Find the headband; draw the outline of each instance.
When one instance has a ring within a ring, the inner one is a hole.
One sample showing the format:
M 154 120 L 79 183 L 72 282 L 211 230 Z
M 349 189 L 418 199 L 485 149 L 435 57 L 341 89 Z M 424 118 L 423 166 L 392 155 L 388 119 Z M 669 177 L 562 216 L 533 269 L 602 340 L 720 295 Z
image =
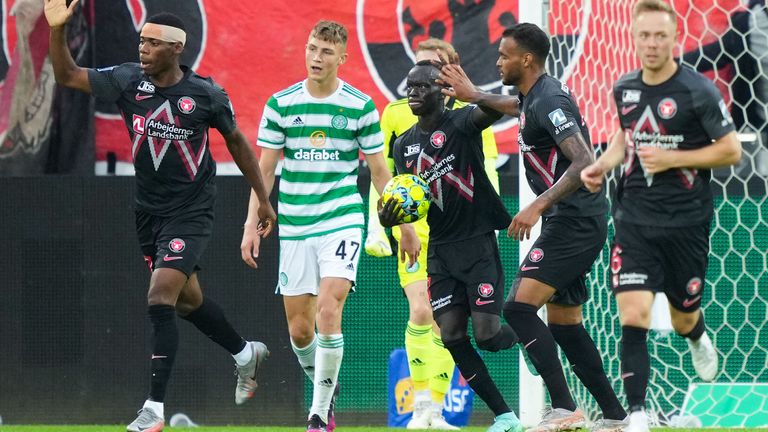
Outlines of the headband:
M 167 25 L 152 23 L 146 23 L 141 30 L 141 37 L 154 39 L 172 43 L 179 42 L 184 45 L 186 41 L 186 32 L 179 28 Z

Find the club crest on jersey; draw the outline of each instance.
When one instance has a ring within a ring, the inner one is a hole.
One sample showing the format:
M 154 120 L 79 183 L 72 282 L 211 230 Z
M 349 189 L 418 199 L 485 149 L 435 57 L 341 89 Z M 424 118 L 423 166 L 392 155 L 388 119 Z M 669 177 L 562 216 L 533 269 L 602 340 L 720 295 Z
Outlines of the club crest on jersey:
M 430 142 L 432 146 L 439 149 L 440 148 L 445 144 L 446 138 L 446 134 L 442 131 L 438 130 L 438 131 L 433 132 L 430 137 Z
M 641 94 L 641 90 L 623 90 L 622 95 L 622 103 L 628 103 L 626 104 L 636 103 L 640 103 Z
M 331 122 L 331 126 L 336 129 L 346 129 L 346 128 L 348 124 L 348 119 L 344 116 L 339 114 L 332 116 Z
M 134 132 L 142 135 L 145 133 L 145 129 L 146 121 L 145 117 L 134 114 L 133 113 L 132 122 L 132 127 Z
M 147 81 L 141 81 L 137 88 L 137 90 L 142 92 L 149 93 L 155 93 L 155 87 L 151 82 Z
M 668 97 L 661 100 L 657 107 L 657 112 L 659 116 L 663 119 L 670 119 L 676 115 L 677 111 L 677 105 L 674 99 Z
M 173 252 L 178 253 L 182 252 L 185 248 L 186 245 L 183 239 L 177 238 L 173 238 L 169 243 L 169 249 Z
M 494 295 L 494 286 L 489 283 L 480 283 L 478 286 L 478 294 L 483 298 L 488 298 Z
M 544 256 L 544 253 L 542 249 L 538 248 L 533 248 L 529 254 L 529 260 L 532 262 L 538 262 L 542 260 Z
M 702 282 L 701 278 L 697 277 L 694 277 L 689 280 L 687 284 L 686 289 L 687 293 L 691 296 L 694 296 L 698 294 L 701 290 L 702 286 Z
M 187 96 L 182 96 L 178 101 L 177 105 L 180 111 L 185 114 L 191 114 L 196 108 L 196 104 L 195 100 L 191 97 Z

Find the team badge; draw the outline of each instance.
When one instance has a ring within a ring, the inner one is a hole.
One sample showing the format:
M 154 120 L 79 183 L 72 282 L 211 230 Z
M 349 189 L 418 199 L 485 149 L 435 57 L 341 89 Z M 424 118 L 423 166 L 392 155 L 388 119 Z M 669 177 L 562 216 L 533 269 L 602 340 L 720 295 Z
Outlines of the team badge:
M 446 138 L 446 134 L 442 131 L 438 130 L 438 131 L 433 132 L 431 136 L 430 137 L 430 142 L 432 146 L 439 149 L 440 148 L 445 144 Z
M 186 245 L 183 239 L 177 238 L 173 238 L 169 243 L 169 248 L 172 252 L 176 253 L 180 253 L 184 250 Z
M 538 248 L 533 248 L 529 254 L 529 260 L 532 262 L 538 262 L 542 260 L 544 256 L 544 253 L 542 249 Z
M 611 266 L 611 270 L 613 274 L 618 274 L 621 269 L 622 265 L 622 257 L 619 255 L 624 251 L 617 244 L 612 250 L 610 266 Z
M 342 115 L 338 114 L 333 116 L 331 122 L 331 126 L 336 129 L 346 129 L 348 122 L 347 118 Z
M 694 296 L 698 294 L 701 290 L 702 286 L 702 282 L 701 278 L 697 277 L 694 277 L 689 280 L 687 284 L 686 289 L 687 293 L 691 296 Z
M 494 292 L 494 287 L 489 283 L 480 283 L 478 286 L 478 293 L 481 297 L 486 298 L 493 296 Z
M 184 96 L 179 99 L 177 104 L 180 111 L 185 114 L 189 114 L 193 112 L 196 108 L 196 103 L 193 98 L 188 96 Z
M 657 107 L 657 112 L 659 116 L 663 119 L 670 119 L 676 115 L 677 111 L 677 105 L 674 99 L 668 97 L 661 100 Z

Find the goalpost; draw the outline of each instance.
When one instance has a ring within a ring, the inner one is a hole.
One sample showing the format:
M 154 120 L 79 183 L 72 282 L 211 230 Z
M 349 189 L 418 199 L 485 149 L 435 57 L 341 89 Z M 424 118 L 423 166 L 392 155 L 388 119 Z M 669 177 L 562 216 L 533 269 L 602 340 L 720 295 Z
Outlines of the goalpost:
M 716 61 L 721 72 L 708 73 L 724 94 L 734 116 L 747 113 L 745 121 L 738 125 L 744 150 L 742 162 L 733 168 L 714 170 L 711 186 L 715 195 L 715 215 L 712 226 L 710 256 L 703 306 L 707 326 L 720 357 L 720 370 L 715 385 L 702 390 L 701 381 L 694 373 L 689 350 L 684 340 L 671 332 L 663 297 L 654 309 L 654 322 L 649 337 L 651 372 L 648 391 L 648 410 L 655 424 L 671 424 L 686 416 L 706 426 L 751 426 L 748 414 L 740 420 L 733 414 L 739 410 L 768 411 L 768 392 L 763 384 L 768 382 L 768 186 L 764 162 L 768 157 L 761 143 L 768 129 L 764 121 L 755 121 L 754 109 L 767 118 L 766 97 L 734 95 L 731 75 L 743 72 L 743 55 L 757 56 L 758 77 L 744 77 L 750 83 L 764 79 L 768 90 L 768 70 L 763 69 L 759 56 L 768 56 L 767 52 L 731 52 L 721 38 L 729 28 L 734 13 L 747 13 L 752 20 L 764 10 L 747 11 L 740 0 L 670 0 L 680 17 L 680 37 L 676 55 L 684 56 L 700 69 L 712 69 Z M 605 143 L 616 125 L 611 91 L 613 83 L 619 76 L 639 66 L 632 46 L 629 21 L 634 0 L 584 0 L 562 1 L 537 0 L 520 2 L 519 20 L 539 24 L 552 35 L 553 47 L 547 71 L 566 83 L 574 93 L 589 126 L 593 144 Z M 618 353 L 621 330 L 615 303 L 608 284 L 609 254 L 607 244 L 589 275 L 591 299 L 585 306 L 585 325 L 603 355 L 605 369 L 621 400 L 625 404 Z M 545 403 L 545 393 L 540 378 L 531 375 L 521 359 L 520 366 L 520 415 L 525 425 L 535 424 Z M 571 371 L 566 358 L 561 355 L 567 378 L 577 403 L 593 421 L 601 414 L 593 399 Z M 533 196 L 525 181 L 520 160 L 520 208 L 531 202 Z M 731 29 L 731 36 L 742 37 L 745 46 L 757 36 L 757 28 Z M 615 189 L 618 172 L 614 172 L 607 181 L 610 195 Z M 520 259 L 530 249 L 531 241 L 520 243 Z M 719 44 L 720 51 L 701 51 L 709 43 Z M 609 226 L 609 240 L 613 234 L 612 220 Z

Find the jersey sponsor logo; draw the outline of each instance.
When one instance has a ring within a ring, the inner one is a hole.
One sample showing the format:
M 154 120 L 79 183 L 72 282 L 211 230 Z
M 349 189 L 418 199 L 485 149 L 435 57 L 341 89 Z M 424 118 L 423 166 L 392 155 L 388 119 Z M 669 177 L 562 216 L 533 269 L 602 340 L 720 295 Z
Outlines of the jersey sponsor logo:
M 636 104 L 630 104 L 632 105 L 625 106 L 620 109 L 622 117 L 623 116 L 625 116 L 635 109 L 638 105 Z
M 312 132 L 309 138 L 310 143 L 313 147 L 320 148 L 325 146 L 326 140 L 326 132 L 319 130 L 315 130 L 317 131 Z
M 430 142 L 432 146 L 438 149 L 442 147 L 445 143 L 446 139 L 446 134 L 442 131 L 438 130 L 438 131 L 433 132 L 430 137 Z
M 559 108 L 547 114 L 552 124 L 556 127 L 562 126 L 568 121 L 566 116 L 560 107 Z
M 294 159 L 298 160 L 317 161 L 340 161 L 340 153 L 338 150 L 314 149 L 307 150 L 305 149 L 300 149 L 294 153 Z
M 137 88 L 137 90 L 142 92 L 154 94 L 156 90 L 155 86 L 150 82 L 145 80 L 140 82 Z
M 169 248 L 172 252 L 179 253 L 183 251 L 185 249 L 186 245 L 184 240 L 180 238 L 173 238 L 169 243 Z
M 667 97 L 660 101 L 657 107 L 657 112 L 659 116 L 663 119 L 670 119 L 676 115 L 677 111 L 677 103 L 673 98 Z
M 663 134 L 660 126 L 653 112 L 652 106 L 647 104 L 640 117 L 634 126 L 631 132 L 627 147 L 627 163 L 625 163 L 625 175 L 629 175 L 635 167 L 634 161 L 635 157 L 636 149 L 645 146 L 652 146 L 664 149 L 677 149 L 680 143 L 684 141 L 684 136 L 680 134 L 673 135 Z M 652 186 L 655 175 L 645 172 L 642 161 L 637 158 L 644 172 L 646 183 L 648 187 Z
M 141 101 L 149 99 L 155 96 L 151 94 L 147 95 L 142 95 L 138 93 L 135 96 L 135 100 L 137 101 Z
M 692 296 L 697 295 L 701 291 L 702 287 L 702 279 L 698 277 L 693 277 L 687 282 L 686 287 L 686 292 Z
M 417 163 L 417 173 L 429 184 L 432 195 L 432 202 L 437 205 L 440 210 L 444 210 L 443 191 L 443 179 L 449 184 L 455 187 L 459 195 L 472 202 L 474 195 L 474 178 L 471 167 L 472 166 L 468 166 L 466 177 L 456 173 L 452 163 L 455 159 L 455 155 L 451 154 L 439 161 L 422 152 L 419 156 Z
M 733 121 L 732 117 L 724 100 L 720 99 L 718 103 L 718 106 L 720 110 L 723 117 L 723 119 L 721 122 L 721 126 L 724 127 L 728 125 L 733 123 Z
M 528 259 L 532 262 L 540 262 L 544 257 L 544 251 L 540 248 L 535 248 L 530 251 Z
M 135 133 L 144 135 L 145 131 L 145 127 L 146 121 L 145 117 L 134 114 L 133 113 L 132 122 L 132 127 Z
M 624 273 L 619 275 L 619 280 L 618 285 L 645 285 L 648 278 L 647 274 L 632 272 L 634 273 Z
M 682 305 L 684 308 L 688 308 L 692 306 L 698 301 L 700 300 L 702 296 L 698 295 L 692 298 L 687 298 L 683 300 Z
M 191 97 L 187 96 L 183 96 L 178 100 L 177 105 L 180 111 L 185 114 L 190 114 L 195 111 L 196 107 L 196 101 Z
M 338 114 L 332 117 L 331 122 L 331 126 L 336 129 L 346 129 L 348 125 L 348 118 L 342 115 Z
M 418 144 L 414 144 L 406 146 L 406 151 L 405 149 L 404 157 L 407 157 L 412 155 L 417 154 L 421 151 L 421 147 L 420 143 L 416 143 Z
M 446 306 L 450 304 L 453 296 L 451 293 L 450 295 L 436 299 L 431 301 L 431 305 L 434 312 L 435 311 Z
M 626 89 L 628 90 L 623 90 L 622 95 L 622 103 L 639 103 L 641 98 L 641 90 L 634 90 Z
M 495 290 L 494 289 L 493 285 L 489 283 L 480 283 L 477 290 L 479 295 L 484 298 L 488 298 L 492 296 L 493 296 Z

